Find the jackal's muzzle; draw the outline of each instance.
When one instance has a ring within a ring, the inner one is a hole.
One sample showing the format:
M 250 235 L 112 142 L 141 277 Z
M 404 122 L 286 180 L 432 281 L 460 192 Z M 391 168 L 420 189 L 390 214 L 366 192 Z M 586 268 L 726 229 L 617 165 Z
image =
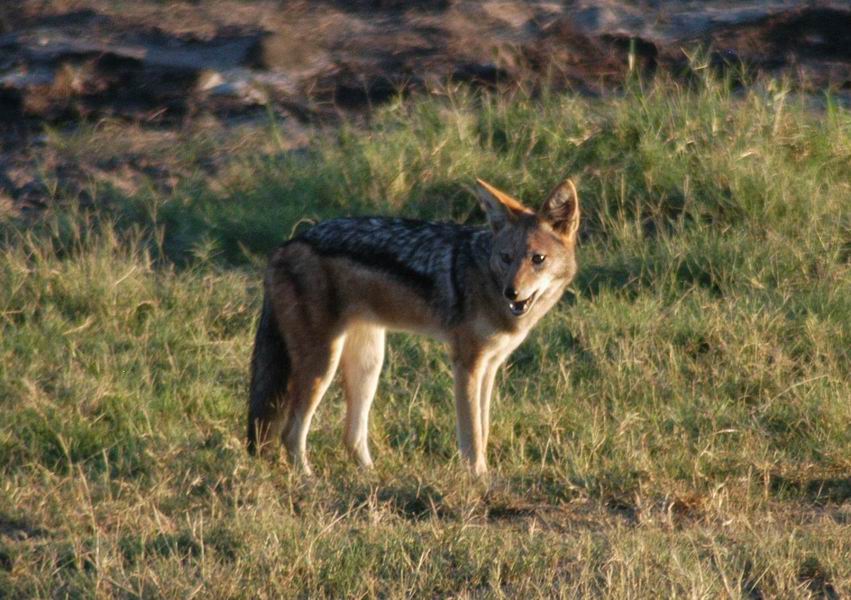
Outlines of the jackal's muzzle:
M 514 316 L 518 317 L 528 312 L 537 296 L 537 291 L 524 300 L 515 300 L 509 303 L 509 309 Z

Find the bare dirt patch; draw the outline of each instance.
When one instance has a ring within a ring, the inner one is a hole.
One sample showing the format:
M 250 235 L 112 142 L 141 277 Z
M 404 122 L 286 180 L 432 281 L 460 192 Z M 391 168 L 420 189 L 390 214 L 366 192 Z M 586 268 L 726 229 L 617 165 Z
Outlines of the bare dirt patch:
M 410 3 L 388 2 L 338 2 L 236 3 L 224 1 L 209 3 L 142 3 L 131 9 L 94 1 L 73 3 L 79 8 L 68 10 L 63 3 L 27 3 L 19 16 L 7 18 L 6 31 L 0 38 L 0 113 L 6 121 L 29 117 L 54 120 L 109 114 L 145 119 L 178 118 L 204 111 L 223 113 L 249 110 L 265 103 L 300 116 L 328 117 L 340 110 L 362 110 L 402 92 L 420 90 L 452 80 L 490 86 L 546 83 L 596 92 L 621 82 L 630 65 L 630 52 L 644 69 L 685 65 L 684 47 L 700 44 L 715 49 L 719 57 L 774 73 L 805 74 L 810 86 L 851 86 L 851 46 L 847 35 L 851 22 L 849 8 L 788 2 L 729 7 L 722 3 L 594 3 L 426 1 Z

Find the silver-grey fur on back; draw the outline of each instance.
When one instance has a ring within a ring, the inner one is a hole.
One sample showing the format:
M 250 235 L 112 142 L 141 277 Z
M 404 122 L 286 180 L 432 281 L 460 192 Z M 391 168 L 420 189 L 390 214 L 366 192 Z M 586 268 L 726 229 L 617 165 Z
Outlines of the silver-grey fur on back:
M 384 272 L 415 291 L 435 307 L 437 313 L 443 315 L 447 325 L 455 323 L 464 317 L 465 294 L 477 291 L 463 289 L 464 272 L 475 260 L 487 265 L 492 241 L 492 234 L 490 228 L 466 226 L 452 223 L 437 223 L 406 219 L 378 217 L 340 218 L 322 222 L 297 236 L 294 240 L 308 243 L 319 255 L 344 257 L 370 268 Z

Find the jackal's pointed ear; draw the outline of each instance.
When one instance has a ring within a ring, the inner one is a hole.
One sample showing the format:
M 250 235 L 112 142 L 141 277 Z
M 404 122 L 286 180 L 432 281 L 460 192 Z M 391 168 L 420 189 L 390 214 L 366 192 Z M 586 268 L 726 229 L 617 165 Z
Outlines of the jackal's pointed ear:
M 477 179 L 478 186 L 477 191 L 478 198 L 492 228 L 496 231 L 523 215 L 533 215 L 533 211 L 507 194 L 499 190 L 481 179 Z
M 574 237 L 578 229 L 580 216 L 579 201 L 578 195 L 575 185 L 571 179 L 566 179 L 551 192 L 540 211 L 540 215 L 550 223 L 554 229 L 566 237 Z

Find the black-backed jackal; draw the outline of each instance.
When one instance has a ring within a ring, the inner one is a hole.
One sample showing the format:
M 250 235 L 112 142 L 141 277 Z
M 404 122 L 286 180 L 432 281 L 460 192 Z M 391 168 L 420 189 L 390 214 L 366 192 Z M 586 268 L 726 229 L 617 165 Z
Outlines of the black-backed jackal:
M 490 402 L 496 371 L 537 322 L 557 302 L 578 269 L 574 252 L 580 215 L 577 191 L 569 179 L 558 186 L 536 212 L 479 179 L 478 195 L 491 227 L 478 227 L 379 217 L 333 219 L 320 223 L 283 244 L 272 255 L 265 276 L 265 295 L 252 359 L 248 425 L 248 449 L 253 453 L 281 437 L 294 464 L 309 472 L 305 445 L 312 416 L 340 364 L 347 407 L 344 440 L 349 451 L 362 466 L 372 465 L 367 441 L 368 416 L 384 358 L 385 330 L 418 331 L 448 342 L 453 367 L 458 441 L 461 454 L 476 475 L 485 474 Z

